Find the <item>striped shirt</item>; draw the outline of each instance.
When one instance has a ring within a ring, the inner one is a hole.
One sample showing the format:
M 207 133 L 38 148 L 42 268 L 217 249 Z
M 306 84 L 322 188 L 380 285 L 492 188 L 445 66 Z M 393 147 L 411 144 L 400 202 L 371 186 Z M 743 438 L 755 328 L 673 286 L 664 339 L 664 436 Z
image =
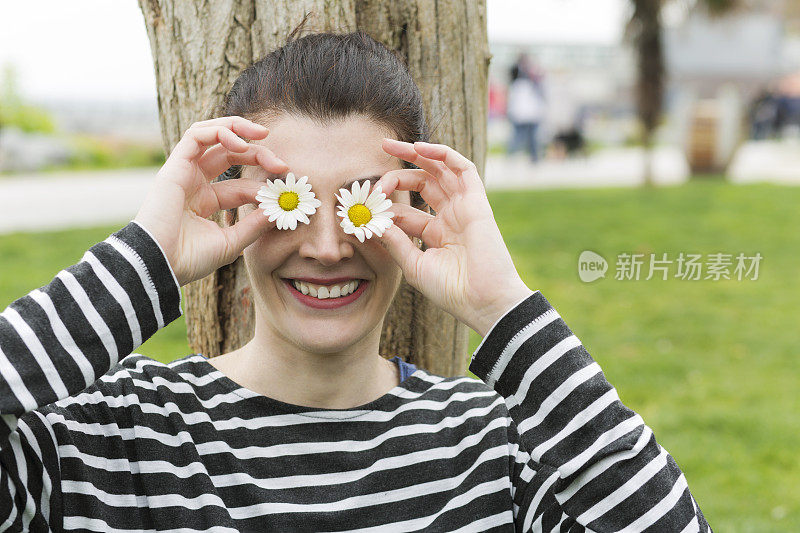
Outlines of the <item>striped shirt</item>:
M 629 531 L 710 531 L 675 461 L 658 443 L 639 415 L 624 406 L 594 360 L 539 291 L 527 296 L 497 321 L 472 356 L 469 369 L 482 379 L 443 377 L 418 369 L 386 394 L 366 404 L 350 409 L 320 409 L 283 403 L 240 386 L 196 353 L 165 364 L 132 352 L 159 329 L 181 315 L 180 288 L 160 246 L 145 229 L 133 222 L 87 250 L 80 262 L 59 272 L 51 283 L 13 302 L 0 317 L 0 531 L 282 531 Z

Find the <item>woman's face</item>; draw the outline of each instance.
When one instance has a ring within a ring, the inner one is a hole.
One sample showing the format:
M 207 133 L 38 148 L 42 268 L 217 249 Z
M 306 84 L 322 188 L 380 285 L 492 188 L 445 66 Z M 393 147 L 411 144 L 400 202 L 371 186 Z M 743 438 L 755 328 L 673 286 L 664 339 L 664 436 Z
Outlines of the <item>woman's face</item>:
M 322 124 L 305 117 L 284 114 L 266 125 L 270 130 L 268 138 L 257 142 L 266 146 L 285 162 L 297 179 L 306 175 L 316 197 L 322 204 L 310 218 L 310 225 L 299 222 L 295 230 L 270 229 L 244 251 L 244 260 L 255 295 L 257 328 L 270 328 L 270 333 L 311 353 L 342 352 L 371 333 L 380 336 L 380 326 L 401 280 L 401 271 L 374 236 L 362 243 L 353 235 L 346 234 L 339 224 L 341 218 L 336 214 L 337 200 L 335 196 L 341 187 L 350 190 L 352 182 L 372 178 L 372 183 L 388 171 L 403 168 L 400 160 L 385 153 L 380 146 L 383 137 L 393 137 L 391 131 L 361 116 L 352 116 L 340 121 Z M 349 296 L 319 300 L 296 290 L 291 283 L 292 279 L 318 279 L 311 286 L 341 287 L 354 279 L 364 285 Z M 272 175 L 260 167 L 243 167 L 242 177 L 260 181 L 286 177 Z M 396 191 L 388 198 L 395 202 L 411 203 L 409 191 Z M 314 304 L 335 304 L 355 298 L 352 302 L 329 308 L 320 308 Z M 240 217 L 257 208 L 254 204 L 241 207 Z

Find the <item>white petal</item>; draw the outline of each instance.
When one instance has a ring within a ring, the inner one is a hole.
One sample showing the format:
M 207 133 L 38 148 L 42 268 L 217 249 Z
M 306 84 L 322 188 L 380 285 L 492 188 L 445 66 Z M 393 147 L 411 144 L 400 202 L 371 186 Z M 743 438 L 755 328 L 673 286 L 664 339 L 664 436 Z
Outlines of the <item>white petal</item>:
M 286 178 L 286 186 L 292 188 L 294 187 L 295 181 L 295 177 L 293 173 L 292 172 L 288 172 Z
M 375 220 L 373 224 L 372 220 L 370 226 L 373 231 L 380 236 L 391 224 L 391 222 L 387 222 L 383 220 Z
M 371 194 L 369 196 L 364 203 L 368 208 L 372 211 L 374 207 L 380 203 L 380 200 L 375 196 Z
M 295 216 L 291 216 L 290 214 L 289 225 L 289 226 L 291 230 L 295 230 L 297 226 L 297 219 Z
M 280 189 L 278 188 L 276 183 L 275 183 L 271 180 L 267 180 L 267 182 L 266 182 L 268 190 L 272 192 L 276 195 L 280 193 Z
M 377 214 L 385 211 L 391 207 L 392 205 L 392 201 L 387 199 L 382 202 L 377 206 L 373 209 L 373 214 Z
M 369 225 L 367 225 L 362 227 L 366 235 L 366 238 L 371 238 L 372 234 L 373 234 L 371 230 L 370 229 Z
M 295 214 L 295 216 L 298 221 L 301 221 L 306 224 L 309 224 L 310 222 L 309 218 L 301 211 L 297 211 L 296 209 Z
M 339 191 L 343 200 L 342 204 L 348 207 L 351 206 L 355 203 L 354 199 L 353 194 L 345 189 L 340 189 Z
M 364 231 L 362 227 L 354 227 L 354 232 L 353 232 L 360 242 L 364 243 L 365 236 Z
M 296 185 L 305 185 L 308 179 L 308 176 L 303 176 L 296 181 Z
M 310 215 L 314 214 L 316 210 L 314 207 L 305 202 L 301 202 L 298 206 L 297 209 L 305 214 Z
M 285 229 L 288 227 L 288 223 L 287 218 L 288 213 L 284 211 L 280 214 L 278 219 L 279 229 Z
M 365 203 L 369 193 L 370 182 L 366 181 L 364 181 L 361 186 L 361 188 L 359 196 L 358 203 Z
M 277 201 L 279 197 L 279 195 L 270 191 L 266 192 L 267 193 L 257 195 L 256 198 L 261 201 L 268 200 L 272 200 Z

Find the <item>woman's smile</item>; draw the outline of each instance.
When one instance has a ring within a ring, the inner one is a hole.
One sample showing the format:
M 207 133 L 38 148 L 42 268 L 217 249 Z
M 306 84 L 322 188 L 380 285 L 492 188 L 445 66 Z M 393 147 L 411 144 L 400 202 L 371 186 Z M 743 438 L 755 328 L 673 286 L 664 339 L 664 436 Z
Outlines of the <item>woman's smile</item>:
M 282 278 L 283 285 L 294 298 L 303 305 L 316 309 L 334 309 L 343 307 L 356 301 L 366 290 L 370 282 L 363 279 L 353 279 L 321 284 L 296 279 Z

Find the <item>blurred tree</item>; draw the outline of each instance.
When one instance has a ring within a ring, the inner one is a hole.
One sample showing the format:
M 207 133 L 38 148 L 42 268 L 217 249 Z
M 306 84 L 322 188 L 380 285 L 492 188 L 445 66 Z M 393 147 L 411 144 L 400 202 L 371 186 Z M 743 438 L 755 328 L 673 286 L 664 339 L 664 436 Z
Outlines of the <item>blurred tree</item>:
M 485 0 L 448 1 L 444 0 L 244 0 L 210 0 L 200 3 L 171 0 L 139 0 L 150 40 L 158 87 L 158 102 L 165 151 L 169 154 L 185 130 L 195 121 L 210 118 L 240 71 L 268 52 L 283 44 L 284 37 L 303 19 L 306 11 L 316 12 L 321 31 L 352 31 L 360 28 L 406 59 L 411 73 L 421 90 L 429 119 L 436 124 L 433 141 L 449 144 L 474 161 L 482 173 L 486 149 L 488 49 Z M 466 368 L 468 339 L 466 327 L 434 306 L 404 281 L 384 322 L 380 352 L 386 356 L 398 355 L 434 373 L 444 375 L 464 374 Z M 236 349 L 252 337 L 253 325 L 252 297 L 242 258 L 185 288 L 187 329 L 191 348 L 210 357 Z
M 13 65 L 7 64 L 3 66 L 2 81 L 0 88 L 0 131 L 5 127 L 15 127 L 25 132 L 32 133 L 38 132 L 45 133 L 51 133 L 55 131 L 55 125 L 49 113 L 42 109 L 25 103 L 18 88 L 17 73 Z
M 662 110 L 666 75 L 663 45 L 663 26 L 661 16 L 661 10 L 664 4 L 671 0 L 632 0 L 633 13 L 626 30 L 627 36 L 635 48 L 637 57 L 637 71 L 636 100 L 642 135 L 642 144 L 645 150 L 645 183 L 648 187 L 653 184 L 652 167 L 652 157 L 653 137 L 659 122 Z M 741 5 L 744 0 L 695 0 L 693 8 L 706 10 L 711 14 L 716 16 L 724 14 Z

